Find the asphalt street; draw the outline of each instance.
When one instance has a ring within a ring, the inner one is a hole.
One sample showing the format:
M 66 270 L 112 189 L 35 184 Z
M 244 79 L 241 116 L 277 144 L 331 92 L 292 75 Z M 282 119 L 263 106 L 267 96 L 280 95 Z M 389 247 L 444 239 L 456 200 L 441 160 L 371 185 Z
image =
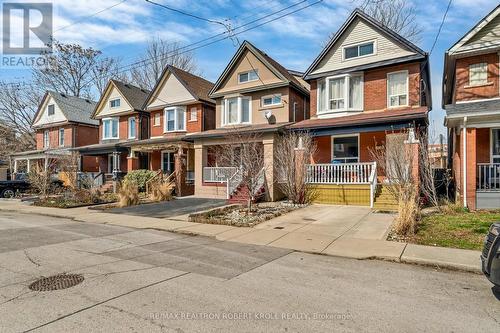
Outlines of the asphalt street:
M 51 217 L 0 212 L 0 332 L 58 332 L 62 331 L 81 332 L 310 332 L 354 331 L 375 332 L 500 332 L 500 292 L 493 292 L 490 284 L 482 275 L 380 261 L 363 261 L 294 252 L 277 248 L 218 241 L 211 238 L 184 235 L 152 230 L 138 230 L 108 225 L 75 222 L 70 220 Z M 32 291 L 28 286 L 37 279 L 63 273 L 82 274 L 84 281 L 68 289 L 50 291 Z

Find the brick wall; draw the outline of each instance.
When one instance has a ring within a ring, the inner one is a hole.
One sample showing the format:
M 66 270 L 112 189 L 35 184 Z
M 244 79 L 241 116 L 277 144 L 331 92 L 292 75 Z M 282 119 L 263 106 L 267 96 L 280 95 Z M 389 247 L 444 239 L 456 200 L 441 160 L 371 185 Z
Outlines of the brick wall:
M 459 59 L 456 61 L 455 90 L 455 101 L 459 101 L 492 98 L 499 97 L 499 56 L 496 52 L 490 54 L 480 55 Z M 488 63 L 488 83 L 484 85 L 471 87 L 469 84 L 469 66 L 473 64 L 482 63 Z
M 294 122 L 292 121 L 298 122 L 309 118 L 309 99 L 295 89 L 291 87 L 289 89 L 289 122 Z M 295 114 L 294 113 L 294 103 L 296 103 Z
M 315 118 L 317 114 L 317 82 L 316 80 L 312 80 L 310 83 L 310 118 Z
M 186 129 L 187 133 L 192 133 L 215 128 L 215 108 L 201 103 L 191 104 L 186 106 Z M 151 111 L 150 116 L 150 129 L 152 137 L 156 137 L 168 135 L 164 133 L 164 110 L 163 109 L 159 110 L 155 110 Z M 191 110 L 194 108 L 196 111 L 196 121 L 191 121 Z M 161 115 L 160 116 L 160 121 L 159 125 L 154 126 L 154 119 L 157 114 Z
M 75 127 L 75 140 L 74 147 L 86 146 L 87 145 L 97 144 L 99 141 L 99 128 L 97 127 L 93 127 L 80 125 Z

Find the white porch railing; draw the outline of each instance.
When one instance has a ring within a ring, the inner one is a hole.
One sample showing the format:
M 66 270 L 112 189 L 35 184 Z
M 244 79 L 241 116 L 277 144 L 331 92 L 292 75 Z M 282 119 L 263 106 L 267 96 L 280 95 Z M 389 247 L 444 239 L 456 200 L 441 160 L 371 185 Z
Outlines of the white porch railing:
M 203 170 L 203 182 L 208 183 L 216 183 L 227 182 L 229 178 L 230 178 L 236 173 L 238 169 L 235 167 L 204 167 Z
M 375 192 L 376 192 L 377 178 L 377 167 L 376 162 L 368 162 L 366 163 L 354 163 L 332 164 L 312 164 L 306 166 L 306 182 L 310 184 L 334 184 L 338 185 L 345 184 L 370 184 L 370 206 L 373 207 Z
M 477 190 L 481 191 L 500 192 L 500 164 L 490 163 L 478 163 L 477 186 Z
M 230 199 L 231 197 L 242 181 L 242 174 L 240 169 L 236 167 L 236 170 L 234 174 L 227 180 L 227 192 L 226 190 L 227 195 L 227 199 Z

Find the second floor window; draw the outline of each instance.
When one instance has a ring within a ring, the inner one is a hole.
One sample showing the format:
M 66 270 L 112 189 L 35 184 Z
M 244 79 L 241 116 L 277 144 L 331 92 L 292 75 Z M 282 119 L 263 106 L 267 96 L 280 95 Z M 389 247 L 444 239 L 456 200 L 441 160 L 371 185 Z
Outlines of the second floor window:
M 184 131 L 186 127 L 185 128 L 185 123 L 186 119 L 185 114 L 186 112 L 184 108 L 177 107 L 175 108 L 169 108 L 165 109 L 165 125 L 164 132 L 180 131 Z
M 108 118 L 102 120 L 103 132 L 103 139 L 118 139 L 119 137 L 118 130 L 119 122 L 118 118 Z
M 197 121 L 197 109 L 198 108 L 194 107 L 190 109 L 190 116 L 189 120 L 195 122 L 193 121 Z
M 259 70 L 255 69 L 250 71 L 239 73 L 238 76 L 238 83 L 242 83 L 259 80 L 258 71 Z
M 235 97 L 222 100 L 222 125 L 233 125 L 237 124 L 250 123 L 251 105 L 251 97 Z
M 130 117 L 128 120 L 128 135 L 129 139 L 137 138 L 136 137 L 136 121 L 135 117 Z
M 344 47 L 344 60 L 360 57 L 371 55 L 375 53 L 375 51 L 374 42 L 367 42 L 369 43 L 365 43 L 346 47 Z
M 155 113 L 154 118 L 154 126 L 160 126 L 161 122 L 161 113 L 159 112 L 157 113 Z
M 263 107 L 268 106 L 281 105 L 282 101 L 281 94 L 275 94 L 277 95 L 264 96 L 261 100 L 261 106 Z
M 55 114 L 55 105 L 53 104 L 49 105 L 48 106 L 48 116 L 51 116 Z
M 363 80 L 361 74 L 354 74 L 352 75 L 347 75 L 331 77 L 319 82 L 318 85 L 318 113 L 333 111 L 362 110 L 363 108 Z
M 50 141 L 49 136 L 49 130 L 45 130 L 43 134 L 43 147 L 45 148 L 49 148 Z
M 487 83 L 488 81 L 488 75 L 487 70 L 488 64 L 486 63 L 479 63 L 475 64 L 471 64 L 469 67 L 469 85 L 472 86 L 482 85 Z
M 115 108 L 120 106 L 120 100 L 119 98 L 117 99 L 110 100 L 110 106 L 111 108 Z
M 387 83 L 388 107 L 408 106 L 408 71 L 401 71 L 399 72 L 389 73 L 387 76 Z
M 63 147 L 65 145 L 65 141 L 64 138 L 65 132 L 64 128 L 60 128 L 59 131 L 59 146 Z

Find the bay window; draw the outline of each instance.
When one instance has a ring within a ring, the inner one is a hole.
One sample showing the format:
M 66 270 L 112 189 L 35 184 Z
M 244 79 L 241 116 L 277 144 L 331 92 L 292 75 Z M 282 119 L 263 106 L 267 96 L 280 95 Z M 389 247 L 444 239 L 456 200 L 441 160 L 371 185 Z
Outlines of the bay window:
M 221 111 L 221 115 L 222 125 L 232 125 L 237 124 L 250 123 L 251 105 L 251 97 L 234 97 L 222 100 Z
M 400 72 L 388 73 L 387 76 L 387 85 L 388 93 L 387 91 L 388 99 L 388 107 L 408 106 L 408 71 L 398 71 Z
M 107 118 L 102 120 L 103 129 L 103 133 L 102 138 L 106 140 L 107 139 L 118 139 L 119 137 L 118 132 L 119 122 L 118 118 Z
M 363 78 L 361 74 L 353 74 L 349 75 L 346 75 L 330 77 L 318 82 L 318 114 L 339 111 L 361 111 L 363 108 Z
M 185 131 L 186 125 L 185 123 L 186 119 L 185 115 L 186 111 L 183 107 L 174 107 L 165 109 L 164 117 L 165 121 L 164 132 Z

